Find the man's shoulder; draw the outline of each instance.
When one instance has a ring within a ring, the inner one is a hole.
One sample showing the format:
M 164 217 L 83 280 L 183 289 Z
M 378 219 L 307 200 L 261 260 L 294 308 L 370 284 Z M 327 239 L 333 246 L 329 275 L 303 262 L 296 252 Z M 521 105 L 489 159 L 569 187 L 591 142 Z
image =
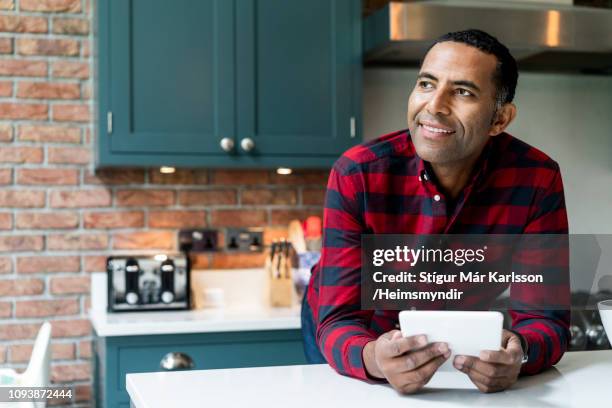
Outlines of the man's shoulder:
M 334 165 L 335 170 L 343 174 L 349 174 L 361 171 L 370 164 L 394 155 L 399 155 L 409 157 L 415 155 L 413 145 L 408 130 L 404 129 L 383 135 L 379 137 L 357 145 L 349 149 L 338 159 Z
M 496 137 L 495 150 L 495 154 L 498 159 L 498 167 L 507 168 L 540 168 L 558 171 L 559 167 L 558 163 L 552 158 L 541 150 L 505 132 Z

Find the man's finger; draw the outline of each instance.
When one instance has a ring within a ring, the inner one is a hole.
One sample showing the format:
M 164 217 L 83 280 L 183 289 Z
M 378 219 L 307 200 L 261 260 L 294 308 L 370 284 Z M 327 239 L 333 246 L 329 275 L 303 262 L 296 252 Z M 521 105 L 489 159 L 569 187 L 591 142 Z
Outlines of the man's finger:
M 427 345 L 427 339 L 425 335 L 415 335 L 417 336 L 402 337 L 394 336 L 386 341 L 381 351 L 385 357 L 394 357 L 399 356 L 409 351 L 421 348 Z
M 425 385 L 431 378 L 435 373 L 440 366 L 445 362 L 447 358 L 443 355 L 430 360 L 430 361 L 417 369 L 405 373 L 406 383 L 416 383 L 421 384 L 421 387 Z
M 432 343 L 415 351 L 411 351 L 405 354 L 392 358 L 388 365 L 389 369 L 399 373 L 413 370 L 427 363 L 437 357 L 441 356 L 450 357 L 450 351 L 446 343 Z
M 512 366 L 510 365 L 488 363 L 472 356 L 456 356 L 453 363 L 454 367 L 467 374 L 475 371 L 487 377 L 495 378 L 507 375 L 511 370 Z
M 504 350 L 498 351 L 481 351 L 479 355 L 479 360 L 489 363 L 502 364 L 507 365 L 511 365 L 515 364 L 521 360 L 522 354 L 518 354 Z

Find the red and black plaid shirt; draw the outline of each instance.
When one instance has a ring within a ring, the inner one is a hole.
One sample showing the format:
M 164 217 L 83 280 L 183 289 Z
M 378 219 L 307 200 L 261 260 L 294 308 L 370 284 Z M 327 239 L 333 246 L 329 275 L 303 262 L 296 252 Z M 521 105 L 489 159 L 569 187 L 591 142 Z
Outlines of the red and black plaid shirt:
M 490 138 L 477 162 L 471 180 L 452 204 L 438 188 L 429 164 L 418 158 L 408 131 L 402 130 L 357 146 L 347 151 L 334 165 L 329 178 L 324 214 L 323 246 L 321 259 L 313 270 L 307 296 L 316 327 L 317 344 L 329 364 L 342 374 L 362 379 L 367 379 L 362 357 L 363 346 L 385 332 L 394 329 L 398 321 L 398 311 L 376 311 L 360 310 L 361 234 L 567 234 L 568 226 L 561 176 L 558 164 L 540 151 L 506 133 Z M 529 345 L 529 362 L 523 365 L 522 372 L 535 373 L 556 363 L 566 350 L 569 339 L 569 310 L 532 311 L 510 310 L 512 328 L 526 339 Z

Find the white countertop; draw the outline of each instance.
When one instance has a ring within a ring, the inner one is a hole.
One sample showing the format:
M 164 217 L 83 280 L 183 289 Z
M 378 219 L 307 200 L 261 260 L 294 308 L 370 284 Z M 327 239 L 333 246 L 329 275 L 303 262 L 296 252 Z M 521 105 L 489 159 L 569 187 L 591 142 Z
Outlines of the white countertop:
M 242 331 L 300 329 L 300 305 L 288 308 L 272 308 L 267 304 L 268 297 L 264 271 L 257 269 L 244 270 L 192 272 L 192 283 L 193 287 L 219 288 L 223 290 L 225 307 L 221 307 L 184 311 L 138 312 L 108 313 L 106 307 L 107 282 L 105 273 L 93 273 L 91 292 L 92 306 L 89 315 L 93 327 L 98 336 L 123 336 L 161 334 L 171 334 Z
M 353 408 L 364 408 L 397 406 L 406 407 L 445 407 L 468 406 L 507 407 L 577 407 L 595 408 L 612 406 L 612 351 L 567 352 L 556 367 L 536 376 L 523 377 L 511 389 L 501 393 L 483 394 L 475 389 L 448 389 L 453 380 L 438 381 L 438 389 L 428 388 L 418 394 L 403 397 L 387 385 L 371 384 L 339 375 L 327 365 L 313 365 L 149 373 L 127 375 L 127 389 L 135 408 L 199 407 L 206 406 L 258 407 L 267 408 L 272 407 L 311 408 L 338 405 Z
M 90 318 L 93 326 L 98 336 L 120 336 L 162 334 L 173 334 L 236 331 L 267 330 L 300 329 L 300 307 L 288 308 L 262 308 L 256 309 L 206 309 L 190 311 L 162 312 L 141 312 L 109 314 L 104 311 L 90 311 Z

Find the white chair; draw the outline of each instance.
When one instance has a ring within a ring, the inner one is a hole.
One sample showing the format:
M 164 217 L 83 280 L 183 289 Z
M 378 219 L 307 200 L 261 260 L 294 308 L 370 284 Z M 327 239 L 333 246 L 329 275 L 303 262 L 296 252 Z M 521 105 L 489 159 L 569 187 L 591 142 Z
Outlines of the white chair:
M 44 387 L 49 386 L 51 350 L 50 346 L 51 330 L 51 324 L 45 321 L 39 330 L 32 352 L 31 358 L 25 371 L 20 374 L 12 369 L 0 369 L 0 386 L 9 387 Z M 0 407 L 4 407 L 37 408 L 46 406 L 45 402 L 25 402 L 23 403 L 7 403 L 6 405 L 0 402 Z

